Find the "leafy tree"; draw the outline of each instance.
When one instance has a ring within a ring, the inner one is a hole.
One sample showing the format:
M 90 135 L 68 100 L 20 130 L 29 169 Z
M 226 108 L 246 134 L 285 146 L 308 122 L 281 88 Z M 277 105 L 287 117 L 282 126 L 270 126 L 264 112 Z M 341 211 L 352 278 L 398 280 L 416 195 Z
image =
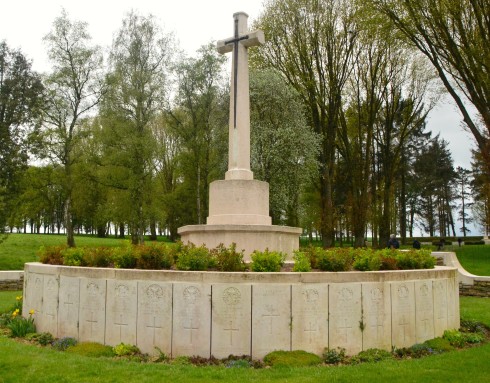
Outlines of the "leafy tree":
M 352 54 L 356 35 L 354 25 L 354 8 L 349 0 L 272 0 L 265 4 L 265 10 L 258 19 L 256 26 L 263 29 L 268 39 L 263 47 L 257 51 L 253 59 L 256 64 L 263 67 L 274 67 L 284 75 L 290 85 L 296 89 L 305 108 L 308 123 L 321 138 L 320 150 L 318 160 L 320 169 L 317 184 L 319 195 L 321 224 L 320 228 L 324 247 L 333 246 L 334 232 L 334 175 L 336 159 L 336 144 L 339 125 L 339 117 L 342 106 L 342 95 L 352 68 Z
M 469 188 L 471 181 L 470 176 L 472 172 L 459 166 L 456 169 L 456 176 L 455 180 L 458 191 L 456 197 L 460 199 L 461 201 L 458 220 L 462 222 L 462 226 L 460 230 L 465 238 L 467 233 L 471 231 L 466 225 L 472 222 L 472 221 L 467 212 L 471 204 L 468 203 L 468 199 L 470 195 Z
M 106 130 L 104 136 L 106 173 L 108 181 L 118 190 L 118 194 L 125 193 L 124 197 L 119 200 L 120 204 L 126 202 L 125 214 L 130 227 L 133 244 L 142 243 L 149 217 L 146 210 L 151 202 L 152 160 L 155 144 L 151 134 L 150 123 L 166 105 L 169 82 L 169 66 L 174 48 L 171 37 L 162 32 L 153 16 L 142 16 L 132 12 L 127 15 L 115 37 L 110 56 L 110 73 L 108 77 L 108 90 L 102 106 L 103 124 Z
M 35 166 L 30 166 L 23 174 L 20 184 L 20 189 L 18 194 L 15 199 L 15 214 L 11 215 L 11 225 L 19 228 L 23 227 L 25 233 L 28 224 L 31 232 L 40 233 L 42 228 L 45 232 L 56 233 L 60 233 L 64 220 L 64 205 L 65 201 L 63 183 L 63 169 L 58 165 L 48 165 L 39 167 Z
M 489 41 L 490 29 L 488 0 L 415 0 L 409 1 L 387 0 L 370 0 L 364 3 L 373 7 L 387 17 L 403 35 L 429 59 L 446 89 L 454 100 L 463 116 L 463 120 L 474 137 L 482 157 L 483 162 L 486 166 L 485 170 L 490 176 L 490 77 L 489 73 L 490 63 L 490 46 Z M 466 98 L 478 112 L 478 118 L 473 118 L 465 103 Z
M 283 77 L 276 71 L 269 69 L 252 71 L 250 78 L 251 126 L 251 155 L 252 169 L 256 178 L 268 182 L 270 186 L 270 207 L 273 223 L 284 223 L 291 226 L 299 226 L 301 208 L 300 201 L 301 193 L 305 188 L 317 175 L 317 158 L 319 147 L 319 141 L 318 137 L 307 124 L 303 106 L 296 91 L 284 81 Z
M 183 58 L 176 66 L 178 84 L 176 96 L 174 100 L 175 108 L 169 115 L 175 120 L 171 126 L 175 126 L 175 133 L 179 140 L 181 151 L 180 161 L 182 165 L 182 170 L 189 193 L 193 201 L 189 201 L 194 208 L 191 220 L 199 224 L 203 223 L 208 211 L 208 193 L 210 181 L 217 179 L 223 166 L 226 152 L 226 146 L 224 146 L 227 122 L 226 121 L 227 113 L 224 81 L 222 74 L 223 65 L 226 58 L 218 54 L 214 44 L 208 44 L 199 49 L 195 58 Z
M 414 166 L 414 171 L 417 176 L 419 184 L 418 189 L 420 191 L 419 204 L 419 209 L 422 228 L 431 236 L 435 236 L 437 231 L 442 236 L 448 235 L 451 226 L 455 236 L 454 223 L 452 218 L 451 203 L 454 198 L 452 191 L 452 181 L 455 176 L 451 155 L 447 147 L 447 142 L 437 136 L 432 139 L 422 148 L 415 161 Z
M 43 100 L 43 87 L 39 75 L 32 70 L 31 63 L 20 51 L 10 49 L 5 41 L 0 41 L 0 234 L 4 231 L 8 216 L 12 211 L 11 201 L 15 200 L 15 195 L 18 191 L 19 172 L 27 166 L 29 143 L 28 137 L 39 116 Z
M 79 21 L 71 21 L 63 9 L 61 16 L 55 19 L 52 30 L 44 39 L 47 45 L 49 58 L 53 64 L 53 71 L 45 79 L 48 100 L 44 113 L 45 130 L 44 135 L 46 146 L 45 155 L 55 163 L 61 164 L 64 170 L 65 224 L 68 246 L 75 246 L 73 223 L 73 200 L 74 183 L 72 171 L 77 158 L 74 154 L 74 150 L 83 134 L 80 123 L 81 119 L 91 111 L 99 102 L 104 91 L 102 75 L 102 54 L 100 48 L 90 44 L 91 38 L 87 31 L 87 23 Z
M 473 179 L 471 182 L 472 190 L 472 195 L 474 202 L 472 208 L 474 218 L 482 227 L 486 236 L 490 235 L 490 178 L 485 170 L 485 165 L 482 159 L 481 152 L 473 151 L 472 171 Z

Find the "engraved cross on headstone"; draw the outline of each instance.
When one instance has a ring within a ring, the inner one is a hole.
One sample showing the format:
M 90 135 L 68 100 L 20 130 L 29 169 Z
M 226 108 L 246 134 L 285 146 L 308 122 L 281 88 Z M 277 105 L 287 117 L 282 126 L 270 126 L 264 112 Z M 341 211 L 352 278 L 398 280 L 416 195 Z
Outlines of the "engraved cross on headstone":
M 229 143 L 229 156 L 228 171 L 225 176 L 225 179 L 253 179 L 253 174 L 250 170 L 250 123 L 249 90 L 248 53 L 246 48 L 264 44 L 265 40 L 263 32 L 259 30 L 250 33 L 247 28 L 247 23 L 248 15 L 243 12 L 238 12 L 233 15 L 234 19 L 234 33 L 233 37 L 223 40 L 217 42 L 217 51 L 222 54 L 233 51 L 232 62 L 232 76 L 230 98 Z

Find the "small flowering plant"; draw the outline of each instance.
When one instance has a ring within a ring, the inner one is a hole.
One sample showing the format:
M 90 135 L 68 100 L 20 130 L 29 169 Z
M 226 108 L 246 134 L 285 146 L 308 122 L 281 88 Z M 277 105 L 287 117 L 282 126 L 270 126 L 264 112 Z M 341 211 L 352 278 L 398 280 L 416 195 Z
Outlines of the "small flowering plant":
M 25 337 L 27 334 L 36 332 L 36 328 L 34 322 L 34 317 L 35 311 L 30 309 L 29 313 L 29 317 L 25 318 L 21 316 L 21 309 L 17 308 L 12 312 L 11 318 L 9 322 L 6 327 L 10 329 L 12 337 Z

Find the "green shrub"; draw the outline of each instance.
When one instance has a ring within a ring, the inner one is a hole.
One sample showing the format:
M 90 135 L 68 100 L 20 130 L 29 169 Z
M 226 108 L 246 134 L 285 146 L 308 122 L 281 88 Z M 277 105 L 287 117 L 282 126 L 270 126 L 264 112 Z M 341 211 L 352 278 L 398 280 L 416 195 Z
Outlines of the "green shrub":
M 219 271 L 230 271 L 232 272 L 245 270 L 246 265 L 243 259 L 244 251 L 238 252 L 236 250 L 236 244 L 232 243 L 228 248 L 221 244 L 217 247 L 211 250 L 211 254 L 216 261 L 216 265 Z
M 252 262 L 250 267 L 252 271 L 257 272 L 278 272 L 280 271 L 285 259 L 285 254 L 278 252 L 274 251 L 270 251 L 267 249 L 262 252 L 258 251 L 254 251 L 251 256 Z
M 52 347 L 57 350 L 60 351 L 65 351 L 69 348 L 75 346 L 78 342 L 75 338 L 69 337 L 63 337 L 52 342 Z
M 443 338 L 447 340 L 452 346 L 460 348 L 464 346 L 465 342 L 462 333 L 457 330 L 445 330 L 443 336 Z
M 431 339 L 424 342 L 424 344 L 425 344 L 436 353 L 438 353 L 452 351 L 454 348 L 447 339 L 441 338 L 443 337 L 439 337 L 437 338 Z
M 42 332 L 44 333 L 40 333 L 36 334 L 36 337 L 33 337 L 32 340 L 43 346 L 46 346 L 50 344 L 54 341 L 54 338 L 51 333 L 47 332 Z
M 187 246 L 183 246 L 178 255 L 176 265 L 177 269 L 181 270 L 190 271 L 188 270 L 197 271 L 207 270 L 213 263 L 211 255 L 208 249 L 203 246 L 197 247 L 193 245 L 189 245 Z
M 141 245 L 133 247 L 133 250 L 136 254 L 136 267 L 140 269 L 151 269 L 155 270 L 164 269 L 169 269 L 173 264 L 173 258 L 171 254 L 166 251 L 166 246 L 158 244 L 151 244 L 149 245 Z
M 86 266 L 91 267 L 108 267 L 111 263 L 111 249 L 106 247 L 86 247 L 83 251 L 83 261 Z
M 94 358 L 103 357 L 112 357 L 115 355 L 111 346 L 103 345 L 98 343 L 92 342 L 82 342 L 68 348 L 66 352 L 72 353 L 83 356 L 90 357 L 96 357 Z
M 311 245 L 307 247 L 300 250 L 309 258 L 310 264 L 313 269 L 317 269 L 319 268 L 318 264 L 318 260 L 321 256 L 321 254 L 325 251 L 323 248 L 317 247 Z
M 130 269 L 135 269 L 137 261 L 133 246 L 128 243 L 123 246 L 119 247 L 112 248 L 112 260 L 115 268 Z
M 334 272 L 347 271 L 351 270 L 354 257 L 354 249 L 350 248 L 331 248 L 333 249 L 325 250 L 318 254 L 317 264 L 318 268 L 324 271 L 332 271 Z
M 396 256 L 397 264 L 398 268 L 403 270 L 414 269 L 430 269 L 434 268 L 436 262 L 435 258 L 431 256 L 431 250 L 422 249 L 420 250 L 416 250 L 402 251 L 398 252 Z
M 136 355 L 140 353 L 140 351 L 138 347 L 137 346 L 123 343 L 120 343 L 112 348 L 113 351 L 116 356 L 127 356 Z
M 67 266 L 83 266 L 84 264 L 84 252 L 83 248 L 65 248 L 62 252 L 63 260 L 63 264 Z
M 464 245 L 485 245 L 485 242 L 482 240 L 478 241 L 464 241 Z
M 186 356 L 178 356 L 172 360 L 171 363 L 172 364 L 176 365 L 180 365 L 184 366 L 191 365 L 190 357 Z
M 382 263 L 382 259 L 380 253 L 374 251 L 370 249 L 364 249 L 358 252 L 355 256 L 353 267 L 355 270 L 362 271 L 375 271 L 380 270 Z
M 338 364 L 342 363 L 346 361 L 346 351 L 344 348 L 340 348 L 334 349 L 325 348 L 322 357 L 323 357 L 323 361 L 327 364 Z
M 66 248 L 66 246 L 42 246 L 39 250 L 37 254 L 41 263 L 45 264 L 58 265 L 63 265 L 63 257 L 62 253 Z
M 373 363 L 393 358 L 393 356 L 389 351 L 373 348 L 372 349 L 368 349 L 361 352 L 355 356 L 351 358 L 351 364 L 368 363 Z
M 462 319 L 460 325 L 460 331 L 467 333 L 475 333 L 480 334 L 485 336 L 488 332 L 488 330 L 484 324 L 480 322 L 472 320 L 466 320 Z
M 381 260 L 381 263 L 380 270 L 397 270 L 398 268 L 396 257 L 394 254 L 392 255 L 382 255 L 380 256 Z
M 282 366 L 291 366 L 295 367 L 310 366 L 318 365 L 322 362 L 321 358 L 315 354 L 300 350 L 294 351 L 274 351 L 266 355 L 263 359 L 264 363 L 269 366 L 275 367 Z
M 293 271 L 296 272 L 307 272 L 311 271 L 311 267 L 310 260 L 306 254 L 306 253 L 299 251 L 294 251 L 294 255 L 293 256 L 294 262 Z

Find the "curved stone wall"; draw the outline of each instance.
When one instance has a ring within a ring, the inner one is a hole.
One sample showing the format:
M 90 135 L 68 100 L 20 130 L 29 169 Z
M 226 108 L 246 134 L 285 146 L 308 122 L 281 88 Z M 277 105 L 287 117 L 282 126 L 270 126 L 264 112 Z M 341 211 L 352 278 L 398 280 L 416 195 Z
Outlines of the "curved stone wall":
M 137 345 L 143 352 L 154 353 L 156 347 L 169 356 L 189 355 L 212 356 L 219 358 L 235 355 L 249 355 L 259 359 L 272 350 L 303 350 L 321 354 L 325 347 L 344 347 L 349 355 L 373 347 L 391 350 L 392 346 L 405 347 L 442 335 L 445 329 L 459 328 L 459 300 L 456 268 L 438 267 L 432 270 L 331 273 L 250 273 L 157 271 L 67 267 L 29 263 L 25 265 L 24 296 L 24 313 L 36 309 L 35 320 L 38 332 L 49 332 L 58 337 L 71 336 L 83 341 L 92 341 L 113 345 L 123 342 Z

